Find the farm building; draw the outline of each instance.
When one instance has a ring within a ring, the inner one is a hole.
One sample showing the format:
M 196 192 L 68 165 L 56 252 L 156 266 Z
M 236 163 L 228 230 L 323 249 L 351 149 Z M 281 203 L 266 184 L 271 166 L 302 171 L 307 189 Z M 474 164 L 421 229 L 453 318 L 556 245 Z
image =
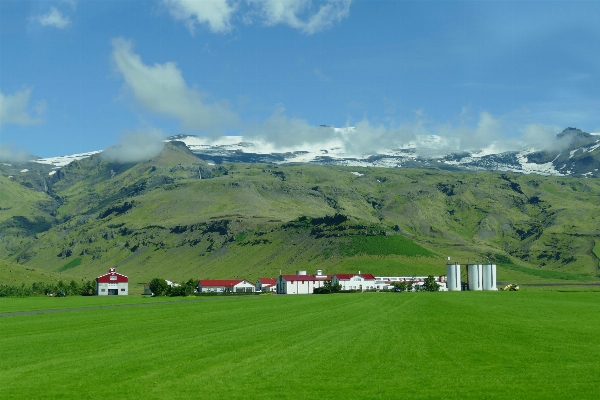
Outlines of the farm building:
M 326 280 L 332 279 L 332 275 L 323 275 L 321 270 L 317 270 L 317 274 L 313 275 L 309 275 L 304 271 L 297 271 L 295 275 L 281 275 L 277 278 L 276 289 L 277 294 L 312 294 L 315 288 L 321 288 Z
M 117 273 L 114 268 L 110 268 L 108 273 L 100 276 L 96 278 L 96 294 L 101 296 L 106 295 L 128 295 L 128 277 L 124 275 Z
M 259 292 L 275 292 L 276 290 L 276 286 L 277 278 L 258 278 L 257 282 L 256 283 L 256 291 Z
M 244 279 L 222 279 L 220 280 L 199 280 L 197 288 L 199 293 L 206 292 L 216 292 L 220 293 L 225 292 L 236 292 L 234 293 L 255 292 L 255 284 L 252 283 Z
M 337 274 L 333 276 L 332 281 L 332 285 L 341 284 L 341 290 L 359 290 L 363 291 L 373 289 L 384 289 L 382 282 L 377 283 L 375 277 L 371 274 L 361 274 L 359 270 L 359 274 Z
M 387 289 L 392 289 L 394 288 L 393 284 L 397 284 L 403 282 L 408 284 L 412 284 L 412 291 L 416 291 L 423 287 L 425 279 L 428 277 L 422 276 L 389 276 L 387 277 L 375 277 L 378 283 L 382 282 L 386 284 Z M 448 291 L 446 276 L 434 276 L 434 280 L 439 286 L 439 291 Z

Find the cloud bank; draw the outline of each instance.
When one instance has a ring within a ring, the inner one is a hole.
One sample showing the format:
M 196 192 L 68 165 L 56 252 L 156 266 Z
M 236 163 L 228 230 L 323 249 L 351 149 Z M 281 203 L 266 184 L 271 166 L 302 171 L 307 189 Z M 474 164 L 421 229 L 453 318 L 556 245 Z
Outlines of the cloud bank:
M 405 148 L 416 148 L 419 155 L 426 157 L 439 157 L 456 152 L 474 152 L 482 155 L 527 149 L 556 152 L 568 148 L 572 141 L 572 137 L 556 138 L 562 129 L 558 127 L 536 124 L 525 125 L 515 134 L 507 127 L 509 123 L 486 112 L 480 112 L 474 123 L 438 124 L 429 123 L 422 115 L 417 115 L 414 121 L 406 121 L 396 125 L 374 123 L 366 118 L 354 123 L 348 122 L 345 128 L 317 127 L 302 119 L 286 117 L 284 108 L 279 108 L 263 123 L 246 127 L 243 131 L 244 140 L 257 141 L 268 145 L 272 152 L 302 150 L 318 147 L 324 149 L 335 147 L 343 148 L 347 156 L 365 156 L 391 150 Z
M 283 24 L 309 35 L 329 28 L 348 16 L 352 0 L 330 0 L 319 2 L 317 6 L 310 0 L 248 0 L 244 3 L 225 0 L 200 1 L 196 0 L 163 0 L 163 3 L 173 18 L 184 23 L 193 35 L 196 25 L 206 25 L 213 33 L 224 33 L 230 31 L 233 26 L 232 21 L 237 14 L 247 23 L 258 21 L 266 26 L 271 26 Z
M 30 160 L 32 157 L 27 151 L 15 149 L 9 146 L 3 145 L 0 144 L 0 162 L 20 164 L 18 163 L 24 163 Z
M 212 135 L 223 135 L 229 129 L 239 129 L 246 139 L 266 143 L 275 151 L 287 151 L 300 150 L 304 147 L 343 147 L 348 155 L 359 156 L 376 153 L 382 150 L 415 147 L 420 154 L 427 157 L 437 157 L 453 152 L 463 151 L 491 153 L 522 149 L 526 147 L 542 150 L 556 151 L 567 147 L 569 140 L 557 141 L 556 136 L 560 129 L 555 127 L 530 124 L 521 129 L 520 135 L 508 134 L 507 122 L 485 111 L 476 116 L 474 124 L 466 123 L 469 112 L 464 110 L 455 118 L 460 122 L 435 125 L 427 121 L 423 112 L 416 112 L 415 121 L 407 121 L 397 124 L 376 124 L 366 118 L 357 122 L 347 122 L 345 130 L 326 127 L 316 127 L 303 119 L 287 117 L 282 107 L 277 108 L 264 122 L 244 125 L 237 113 L 231 110 L 226 102 L 209 102 L 207 95 L 189 87 L 175 63 L 170 61 L 163 64 L 146 65 L 138 54 L 134 53 L 132 42 L 117 37 L 113 42 L 113 60 L 118 71 L 124 78 L 126 89 L 130 90 L 137 103 L 147 111 L 179 120 L 184 129 Z
M 136 101 L 146 110 L 168 117 L 176 118 L 180 120 L 184 129 L 214 133 L 221 133 L 225 130 L 239 125 L 239 118 L 229 107 L 227 103 L 207 102 L 208 95 L 189 88 L 175 62 L 167 62 L 163 64 L 156 63 L 151 66 L 144 64 L 139 55 L 134 53 L 132 42 L 121 38 L 116 38 L 112 40 L 113 49 L 112 58 L 118 71 L 123 76 L 127 88 L 131 90 Z
M 116 146 L 110 147 L 101 153 L 100 157 L 105 160 L 118 163 L 133 163 L 148 160 L 158 155 L 164 149 L 164 135 L 159 130 L 147 130 L 143 131 L 126 132 Z
M 29 125 L 40 123 L 42 122 L 41 115 L 45 109 L 45 101 L 38 102 L 34 108 L 37 115 L 36 117 L 32 116 L 28 109 L 32 90 L 31 88 L 25 88 L 20 91 L 18 91 L 11 95 L 5 95 L 0 92 L 0 126 L 6 124 Z

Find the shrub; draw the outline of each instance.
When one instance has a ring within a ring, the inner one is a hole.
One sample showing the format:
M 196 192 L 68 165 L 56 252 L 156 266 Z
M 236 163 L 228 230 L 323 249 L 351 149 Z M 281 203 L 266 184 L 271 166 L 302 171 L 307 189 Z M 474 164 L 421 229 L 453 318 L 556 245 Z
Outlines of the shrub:
M 163 296 L 167 295 L 169 290 L 169 286 L 165 280 L 160 278 L 154 278 L 150 283 L 150 289 L 154 296 Z

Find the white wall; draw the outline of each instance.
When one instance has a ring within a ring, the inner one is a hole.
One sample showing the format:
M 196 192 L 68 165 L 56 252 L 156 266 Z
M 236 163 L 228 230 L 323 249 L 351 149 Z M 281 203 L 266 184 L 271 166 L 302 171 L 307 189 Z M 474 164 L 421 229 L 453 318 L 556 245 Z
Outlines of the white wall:
M 360 276 L 355 276 L 347 280 L 341 280 L 335 275 L 332 280 L 332 284 L 341 284 L 341 290 L 360 290 L 364 291 L 370 289 L 375 289 L 377 288 L 375 280 L 367 280 Z
M 298 276 L 298 279 L 288 281 L 284 279 L 280 276 L 277 281 L 277 286 L 276 290 L 278 294 L 313 294 L 314 289 L 322 287 L 324 283 L 324 280 L 302 280 L 302 276 Z
M 246 281 L 243 281 L 233 286 L 233 292 L 248 292 L 246 291 L 254 292 L 256 289 L 255 285 L 251 283 Z
M 118 295 L 128 295 L 128 282 L 123 282 L 121 283 L 97 283 L 97 289 L 96 294 L 100 296 L 108 296 L 108 289 L 118 289 Z

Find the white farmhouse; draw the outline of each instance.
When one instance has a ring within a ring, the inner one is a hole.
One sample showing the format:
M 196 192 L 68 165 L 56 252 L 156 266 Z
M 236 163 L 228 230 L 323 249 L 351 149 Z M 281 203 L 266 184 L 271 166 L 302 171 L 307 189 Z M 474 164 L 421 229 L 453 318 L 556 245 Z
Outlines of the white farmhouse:
M 330 280 L 333 276 L 329 275 L 323 275 L 321 270 L 317 270 L 317 275 L 309 275 L 304 271 L 297 271 L 295 275 L 281 275 L 277 278 L 276 285 L 276 290 L 277 294 L 312 294 L 316 288 L 324 287 L 323 286 L 326 280 Z
M 374 289 L 381 289 L 377 283 L 375 277 L 371 274 L 361 274 L 359 270 L 359 274 L 335 274 L 332 279 L 332 284 L 335 285 L 339 284 L 341 286 L 341 290 L 360 290 L 362 291 Z
M 275 292 L 276 288 L 277 278 L 258 278 L 258 279 L 256 283 L 256 292 Z
M 220 280 L 199 280 L 197 288 L 199 293 L 206 292 L 215 292 L 220 293 L 225 292 L 246 293 L 250 293 L 255 291 L 255 285 L 247 280 L 243 279 L 224 279 Z

